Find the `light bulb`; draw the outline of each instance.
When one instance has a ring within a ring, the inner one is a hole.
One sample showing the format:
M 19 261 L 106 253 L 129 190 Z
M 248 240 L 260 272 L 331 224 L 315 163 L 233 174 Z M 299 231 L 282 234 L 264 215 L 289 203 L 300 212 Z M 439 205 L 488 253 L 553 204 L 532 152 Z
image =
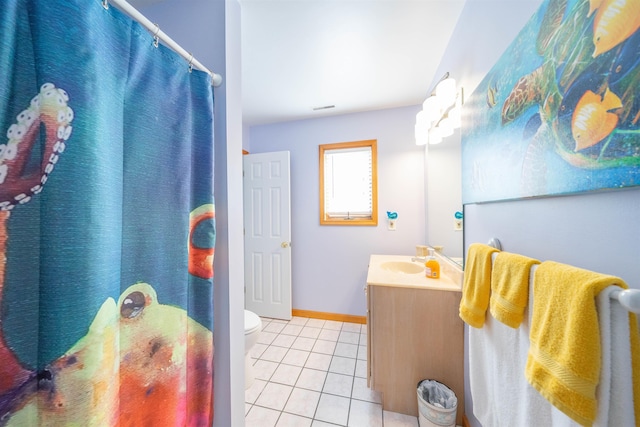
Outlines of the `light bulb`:
M 442 138 L 450 136 L 453 134 L 453 127 L 451 122 L 451 118 L 445 117 L 438 123 L 437 128 L 439 128 L 441 133 Z
M 429 132 L 429 144 L 433 145 L 438 144 L 442 142 L 442 138 L 441 131 L 438 127 L 433 127 Z
M 456 86 L 455 79 L 451 78 L 447 78 L 438 83 L 435 91 L 441 108 L 445 109 L 449 107 L 455 103 L 456 95 Z
M 438 100 L 435 96 L 431 96 L 426 98 L 422 105 L 426 118 L 430 124 L 437 119 L 438 119 L 441 113 L 440 104 Z

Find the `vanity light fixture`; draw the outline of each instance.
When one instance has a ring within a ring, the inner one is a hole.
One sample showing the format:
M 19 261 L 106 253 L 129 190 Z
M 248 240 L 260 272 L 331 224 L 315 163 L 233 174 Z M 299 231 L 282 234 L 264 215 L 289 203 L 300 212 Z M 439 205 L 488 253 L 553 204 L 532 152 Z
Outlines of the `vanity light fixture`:
M 425 99 L 422 106 L 422 110 L 416 115 L 415 136 L 417 145 L 436 144 L 440 143 L 442 139 L 453 134 L 454 129 L 461 128 L 461 106 L 463 102 L 463 89 L 457 90 L 455 80 L 449 77 L 448 71 L 439 81 L 430 96 Z

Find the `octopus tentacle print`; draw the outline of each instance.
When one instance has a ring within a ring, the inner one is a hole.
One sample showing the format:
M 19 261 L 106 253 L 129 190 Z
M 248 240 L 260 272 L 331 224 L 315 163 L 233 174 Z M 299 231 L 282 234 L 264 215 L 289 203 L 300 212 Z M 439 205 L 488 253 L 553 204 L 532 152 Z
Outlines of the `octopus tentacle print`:
M 40 91 L 31 101 L 29 107 L 21 112 L 17 117 L 17 122 L 11 125 L 7 131 L 8 142 L 0 145 L 0 210 L 10 210 L 19 204 L 23 204 L 29 201 L 33 195 L 40 193 L 48 178 L 58 162 L 60 154 L 64 152 L 68 140 L 72 131 L 71 123 L 74 117 L 73 111 L 67 104 L 69 97 L 64 89 L 57 88 L 51 83 L 46 83 L 41 86 Z M 44 124 L 46 134 L 41 164 L 37 170 L 28 170 L 28 164 L 39 136 L 41 124 Z
M 33 196 L 40 193 L 58 161 L 60 154 L 64 151 L 72 130 L 70 124 L 74 117 L 73 111 L 67 104 L 69 97 L 67 92 L 51 83 L 46 83 L 41 86 L 39 93 L 31 99 L 29 107 L 21 112 L 17 117 L 16 122 L 9 127 L 6 134 L 8 141 L 4 144 L 0 144 L 0 303 L 2 302 L 5 279 L 7 245 L 9 238 L 7 223 L 14 207 L 29 202 Z M 17 405 L 23 396 L 21 390 L 34 381 L 35 373 L 24 368 L 6 342 L 3 331 L 2 319 L 0 318 L 0 394 L 5 395 L 0 401 L 0 418 Z M 39 139 L 41 124 L 45 127 L 44 149 L 42 151 L 42 161 L 36 171 L 28 166 Z M 10 389 L 17 392 L 4 394 Z

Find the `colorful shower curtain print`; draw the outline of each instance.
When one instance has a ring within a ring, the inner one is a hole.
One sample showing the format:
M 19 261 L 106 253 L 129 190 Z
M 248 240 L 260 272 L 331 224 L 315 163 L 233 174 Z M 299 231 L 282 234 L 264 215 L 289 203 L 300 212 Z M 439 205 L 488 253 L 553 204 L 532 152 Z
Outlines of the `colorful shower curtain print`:
M 463 204 L 491 201 L 566 194 L 640 185 L 640 0 L 545 0 L 523 29 L 465 103 L 462 149 Z
M 0 275 L 0 426 L 210 426 L 213 418 L 213 265 L 215 234 L 213 190 L 213 95 L 209 74 L 189 69 L 186 61 L 162 45 L 155 47 L 152 35 L 113 6 L 104 8 L 101 0 L 5 0 L 0 8 Z

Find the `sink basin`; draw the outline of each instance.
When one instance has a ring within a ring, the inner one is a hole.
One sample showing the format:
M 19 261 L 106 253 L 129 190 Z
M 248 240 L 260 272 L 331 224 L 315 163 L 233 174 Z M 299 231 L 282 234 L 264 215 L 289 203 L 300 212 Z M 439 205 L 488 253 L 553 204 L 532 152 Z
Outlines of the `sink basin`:
M 413 274 L 422 273 L 425 269 L 420 265 L 412 262 L 396 261 L 387 261 L 389 262 L 384 262 L 379 266 L 385 270 L 396 273 Z

